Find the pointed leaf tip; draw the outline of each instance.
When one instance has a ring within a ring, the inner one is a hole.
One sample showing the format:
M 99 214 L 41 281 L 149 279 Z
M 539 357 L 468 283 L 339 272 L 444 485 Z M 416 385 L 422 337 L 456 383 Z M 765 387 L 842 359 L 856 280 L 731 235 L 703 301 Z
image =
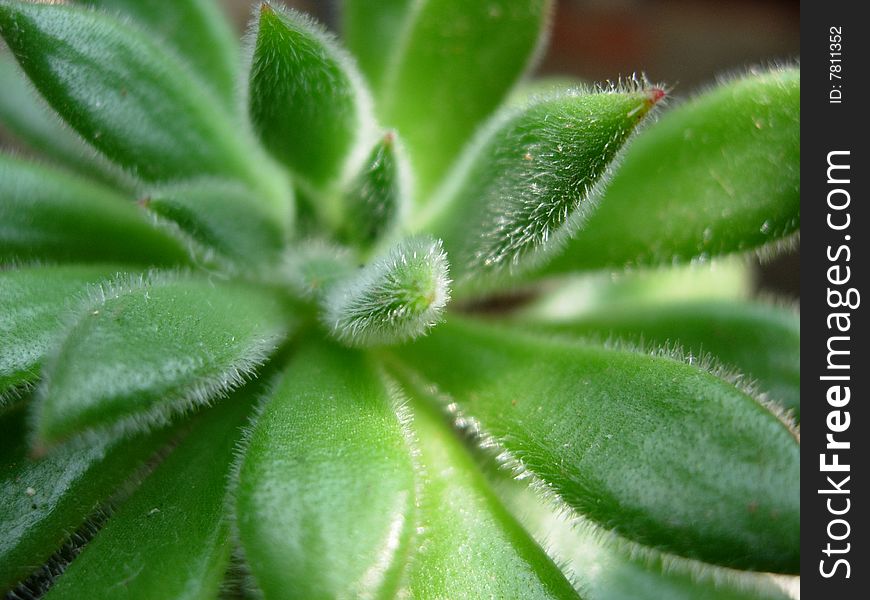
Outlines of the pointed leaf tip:
M 608 180 L 613 164 L 639 124 L 663 97 L 663 89 L 632 81 L 626 86 L 616 84 L 602 91 L 574 90 L 538 97 L 521 109 L 511 108 L 496 116 L 468 149 L 456 167 L 450 184 L 440 192 L 435 213 L 424 229 L 443 238 L 454 267 L 458 288 L 481 288 L 540 264 L 582 225 L 596 207 L 599 194 Z
M 573 240 L 542 271 L 548 275 L 595 269 L 652 266 L 705 259 L 722 254 L 781 248 L 800 228 L 800 70 L 795 68 L 774 68 L 727 80 L 668 112 L 637 137 L 604 195 L 600 206 Z
M 262 3 L 260 7 L 248 84 L 248 111 L 256 132 L 267 149 L 295 175 L 313 188 L 325 188 L 337 181 L 350 154 L 372 125 L 371 102 L 352 59 L 323 28 L 304 15 Z
M 350 183 L 344 195 L 343 210 L 344 215 L 340 232 L 342 239 L 365 250 L 376 244 L 389 234 L 405 217 L 409 203 L 411 186 L 409 170 L 402 148 L 397 144 L 396 134 L 389 130 L 379 141 L 370 152 L 362 167 Z
M 665 90 L 659 87 L 652 87 L 648 92 L 648 100 L 651 105 L 657 104 L 660 101 L 666 97 L 667 93 Z
M 490 0 L 482 2 L 388 0 L 379 2 L 346 0 L 343 25 L 348 45 L 359 58 L 360 64 L 375 91 L 382 121 L 395 125 L 407 144 L 418 181 L 422 199 L 427 199 L 456 156 L 481 123 L 503 100 L 511 88 L 538 55 L 547 31 L 553 2 L 549 0 Z
M 368 265 L 349 280 L 334 287 L 326 296 L 324 319 L 333 336 L 350 346 L 365 346 L 396 343 L 417 337 L 425 333 L 439 321 L 450 296 L 449 289 L 450 283 L 447 258 L 440 242 L 428 237 L 420 237 L 406 240 L 397 245 L 385 256 Z

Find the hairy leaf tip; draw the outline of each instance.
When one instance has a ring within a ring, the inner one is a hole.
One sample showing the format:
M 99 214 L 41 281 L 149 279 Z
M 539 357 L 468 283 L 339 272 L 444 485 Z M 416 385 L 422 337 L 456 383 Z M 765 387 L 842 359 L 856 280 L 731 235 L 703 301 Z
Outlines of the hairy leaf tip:
M 647 85 L 646 80 L 631 79 L 594 88 L 557 92 L 533 99 L 523 108 L 511 108 L 496 116 L 480 133 L 458 164 L 453 182 L 445 186 L 440 195 L 441 212 L 427 228 L 442 237 L 451 255 L 458 287 L 462 288 L 485 285 L 481 282 L 503 274 L 511 275 L 543 263 L 563 244 L 579 230 L 597 206 L 598 199 L 625 147 L 638 125 L 664 96 L 663 87 Z
M 368 346 L 395 343 L 415 338 L 425 333 L 439 321 L 443 310 L 449 300 L 449 286 L 448 263 L 441 241 L 428 237 L 417 237 L 402 242 L 392 248 L 387 255 L 369 264 L 354 276 L 330 290 L 324 301 L 324 320 L 334 337 L 351 346 Z
M 370 247 L 385 237 L 396 225 L 404 220 L 409 199 L 410 177 L 408 166 L 404 163 L 401 149 L 397 148 L 396 134 L 392 131 L 388 131 L 381 138 L 371 151 L 362 168 L 350 184 L 346 194 L 344 211 L 346 215 L 342 233 L 344 239 L 362 248 Z
M 653 105 L 664 99 L 667 94 L 665 90 L 659 87 L 652 87 L 648 92 L 648 99 L 649 103 Z
M 248 109 L 255 131 L 268 150 L 293 173 L 309 185 L 318 188 L 330 185 L 340 175 L 362 140 L 371 133 L 374 125 L 372 101 L 352 58 L 331 34 L 304 14 L 263 3 L 260 8 L 252 34 L 253 44 L 249 76 Z

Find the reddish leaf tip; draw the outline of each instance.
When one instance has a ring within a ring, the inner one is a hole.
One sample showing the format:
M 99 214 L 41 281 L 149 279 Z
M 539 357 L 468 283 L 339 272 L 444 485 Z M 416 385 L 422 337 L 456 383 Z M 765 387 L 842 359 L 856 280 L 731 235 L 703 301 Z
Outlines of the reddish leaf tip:
M 651 106 L 656 104 L 664 98 L 666 97 L 667 93 L 665 90 L 659 87 L 652 87 L 648 92 L 648 101 Z

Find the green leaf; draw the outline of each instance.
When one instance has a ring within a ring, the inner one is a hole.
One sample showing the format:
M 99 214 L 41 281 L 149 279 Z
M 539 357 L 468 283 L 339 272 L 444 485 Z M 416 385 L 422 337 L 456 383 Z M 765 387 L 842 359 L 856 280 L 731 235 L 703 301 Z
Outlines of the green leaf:
M 362 72 L 373 89 L 380 89 L 383 84 L 383 78 L 389 62 L 395 58 L 402 40 L 401 32 L 406 22 L 421 3 L 417 0 L 380 0 L 375 3 L 364 0 L 343 0 L 342 5 L 341 18 L 343 38 L 344 42 L 354 55 Z
M 303 14 L 262 3 L 260 11 L 250 73 L 248 107 L 256 131 L 267 148 L 299 178 L 316 188 L 325 188 L 340 177 L 345 163 L 358 142 L 365 139 L 372 124 L 368 95 L 350 58 L 325 31 Z
M 608 308 L 625 311 L 632 307 L 651 307 L 662 304 L 695 301 L 739 301 L 749 299 L 754 292 L 754 276 L 753 265 L 742 257 L 732 256 L 705 263 L 693 263 L 617 273 L 597 272 L 580 274 L 549 284 L 548 292 L 517 311 L 515 317 L 543 320 L 565 320 L 579 318 L 590 312 L 603 311 Z
M 702 363 L 708 355 L 727 369 L 733 369 L 752 378 L 771 399 L 794 414 L 800 420 L 800 317 L 796 312 L 758 303 L 721 302 L 687 302 L 657 306 L 601 309 L 572 322 L 528 323 L 528 327 L 543 332 L 554 332 L 576 337 L 616 338 L 648 347 L 677 346 Z
M 412 559 L 407 577 L 409 598 L 578 598 L 576 593 L 560 571 L 496 497 L 456 435 L 438 413 L 418 398 L 414 405 L 413 430 L 415 434 L 420 477 L 417 522 L 416 553 Z
M 350 346 L 369 346 L 396 343 L 423 335 L 440 320 L 444 308 L 449 300 L 448 263 L 440 242 L 424 236 L 405 239 L 380 258 L 367 265 L 361 270 L 327 290 L 323 299 L 324 323 L 335 338 Z
M 235 34 L 229 22 L 222 13 L 218 3 L 213 0 L 173 0 L 169 2 L 162 0 L 78 0 L 84 3 L 131 17 L 151 34 L 158 34 L 164 43 L 196 70 L 197 74 L 210 84 L 228 106 L 233 107 L 236 101 L 236 73 L 240 60 L 240 51 Z
M 459 0 L 427 0 L 420 2 L 407 2 L 401 28 L 394 31 L 386 43 L 376 95 L 380 117 L 387 126 L 396 128 L 408 145 L 418 182 L 421 199 L 426 199 L 478 125 L 499 105 L 530 64 L 544 36 L 552 3 L 548 0 L 496 0 L 485 2 L 470 2 Z M 374 29 L 368 36 L 359 33 L 360 28 L 368 27 L 373 17 L 358 20 L 350 18 L 364 9 L 357 7 L 350 10 L 344 26 L 355 51 L 365 44 L 383 43 Z M 365 5 L 365 9 L 374 10 L 369 2 L 354 0 L 346 4 Z M 395 4 L 391 1 L 384 10 L 389 16 L 396 13 Z
M 275 185 L 275 174 L 260 166 L 254 145 L 247 141 L 225 109 L 185 66 L 139 29 L 97 12 L 64 5 L 5 3 L 0 6 L 0 33 L 35 86 L 65 121 L 105 155 L 146 181 L 157 182 L 204 176 L 234 176 L 259 186 L 261 178 L 270 178 L 260 189 Z
M 121 261 L 143 265 L 189 263 L 188 253 L 180 242 L 161 229 L 156 228 L 141 209 L 109 189 L 75 176 L 6 156 L 0 156 L 0 264 L 17 260 L 48 259 L 52 260 Z
M 273 291 L 240 284 L 217 284 L 201 279 L 159 276 L 136 278 L 104 285 L 90 307 L 82 314 L 45 367 L 46 380 L 41 389 L 36 415 L 37 435 L 50 442 L 83 430 L 113 425 L 122 428 L 166 422 L 170 415 L 211 401 L 243 383 L 287 335 L 289 319 L 279 297 Z
M 410 196 L 408 174 L 399 151 L 395 134 L 389 131 L 375 146 L 365 162 L 362 169 L 353 179 L 344 195 L 341 235 L 343 240 L 363 249 L 368 249 L 389 234 L 398 224 L 403 222 L 408 208 Z
M 328 291 L 338 283 L 353 276 L 357 265 L 353 254 L 347 247 L 334 245 L 319 239 L 314 239 L 295 245 L 287 254 L 283 267 L 284 280 L 288 283 L 291 291 L 300 299 L 322 301 Z
M 24 74 L 8 53 L 0 51 L 0 88 L 3 92 L 0 96 L 0 123 L 20 142 L 56 163 L 88 175 L 106 184 L 128 189 L 133 186 L 125 175 L 85 144 L 79 136 L 63 124 L 32 87 Z
M 791 573 L 799 571 L 799 444 L 790 428 L 740 388 L 695 366 L 664 356 L 655 356 L 521 334 L 452 319 L 425 338 L 402 348 L 400 355 L 438 388 L 462 415 L 473 417 L 487 439 L 505 449 L 521 467 L 540 479 L 569 506 L 595 522 L 627 538 L 661 550 L 729 567 Z
M 442 193 L 434 210 L 436 215 L 425 227 L 428 231 L 443 237 L 453 265 L 458 288 L 483 285 L 480 280 L 513 273 L 539 263 L 578 229 L 594 208 L 612 162 L 637 125 L 664 94 L 659 88 L 591 93 L 579 91 L 540 98 L 521 109 L 510 109 L 493 119 L 466 153 L 452 175 L 452 182 Z
M 15 584 L 48 559 L 86 519 L 107 498 L 168 439 L 168 431 L 128 438 L 102 436 L 76 440 L 51 449 L 46 456 L 36 459 L 27 456 L 27 425 L 24 411 L 17 410 L 0 417 L 0 503 L 3 507 L 3 517 L 0 521 L 0 591 Z
M 222 257 L 243 266 L 259 268 L 267 264 L 277 262 L 287 242 L 288 231 L 286 226 L 289 219 L 276 219 L 274 214 L 263 206 L 249 201 L 252 192 L 247 186 L 231 181 L 208 180 L 163 187 L 152 190 L 144 203 L 153 212 L 177 224 L 179 228 L 200 244 L 216 252 Z
M 557 512 L 549 501 L 530 487 L 527 481 L 514 479 L 503 470 L 488 469 L 488 474 L 498 496 L 535 538 L 546 546 L 548 554 L 570 574 L 577 588 L 596 600 L 788 600 L 793 597 L 782 588 L 800 578 L 780 577 L 778 582 L 771 574 L 731 570 L 659 553 L 649 548 L 639 546 L 611 534 L 605 534 L 587 521 L 573 519 Z
M 45 600 L 93 598 L 115 599 L 119 597 L 147 600 L 162 598 L 208 599 L 216 597 L 228 565 L 231 546 L 229 523 L 225 515 L 227 490 L 235 446 L 241 436 L 241 427 L 250 411 L 255 394 L 248 387 L 211 410 L 204 411 L 194 424 L 192 430 L 119 509 L 49 590 Z M 250 386 L 255 391 L 261 391 L 259 386 Z
M 290 593 L 299 598 L 372 597 L 393 597 L 408 553 L 414 507 L 414 472 L 401 410 L 378 374 L 362 355 L 330 346 L 312 344 L 301 347 L 254 425 L 239 473 L 236 514 L 240 539 L 254 579 L 266 598 L 285 598 Z
M 118 272 L 117 267 L 101 266 L 67 266 L 63 267 L 42 267 L 0 271 L 0 339 L 4 340 L 0 348 L 0 400 L 12 389 L 29 385 L 38 378 L 42 360 L 52 348 L 64 324 L 64 317 L 72 312 L 85 298 L 89 284 L 94 284 Z
M 559 256 L 543 271 L 548 274 L 631 265 L 666 264 L 767 247 L 797 232 L 800 219 L 800 72 L 797 67 L 752 73 L 720 85 L 665 115 L 635 140 L 604 196 L 599 209 Z

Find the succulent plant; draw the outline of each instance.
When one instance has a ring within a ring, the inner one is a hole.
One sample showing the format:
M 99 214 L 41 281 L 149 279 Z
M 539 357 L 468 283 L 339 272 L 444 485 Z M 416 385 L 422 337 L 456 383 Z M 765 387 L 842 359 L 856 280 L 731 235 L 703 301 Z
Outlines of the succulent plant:
M 740 298 L 746 266 L 724 255 L 768 254 L 795 239 L 799 225 L 799 67 L 783 65 L 747 71 L 664 111 L 666 88 L 639 77 L 596 86 L 528 79 L 553 15 L 550 0 L 344 1 L 340 18 L 345 45 L 306 15 L 268 3 L 257 6 L 241 52 L 229 25 L 209 0 L 96 0 L 50 4 L 1 1 L 0 30 L 9 50 L 0 63 L 0 121 L 38 156 L 0 154 L 0 585 L 11 598 L 537 598 L 781 598 L 795 585 L 799 561 L 799 322 L 794 309 Z

